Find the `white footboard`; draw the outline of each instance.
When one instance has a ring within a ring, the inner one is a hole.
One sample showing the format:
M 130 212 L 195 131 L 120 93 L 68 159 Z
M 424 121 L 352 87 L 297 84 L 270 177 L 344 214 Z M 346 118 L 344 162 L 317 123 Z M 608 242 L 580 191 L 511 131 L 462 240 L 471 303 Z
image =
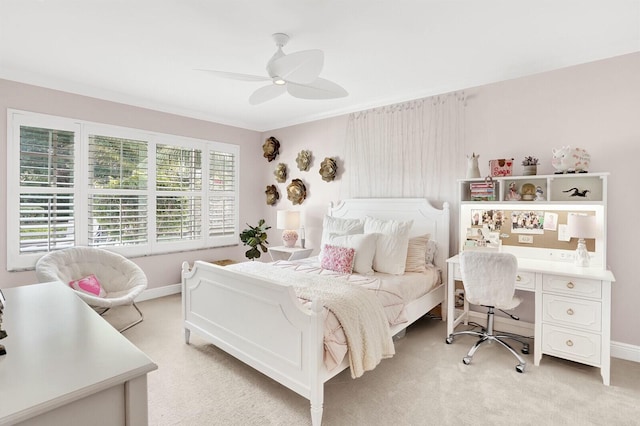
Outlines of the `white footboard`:
M 262 279 L 201 261 L 196 261 L 191 271 L 187 262 L 183 262 L 182 281 L 182 296 L 183 322 L 187 344 L 191 330 L 206 340 L 311 401 L 312 425 L 320 425 L 323 405 L 323 383 L 328 377 L 323 361 L 323 323 L 320 303 L 312 303 L 310 311 L 298 301 L 292 288 L 270 280 Z

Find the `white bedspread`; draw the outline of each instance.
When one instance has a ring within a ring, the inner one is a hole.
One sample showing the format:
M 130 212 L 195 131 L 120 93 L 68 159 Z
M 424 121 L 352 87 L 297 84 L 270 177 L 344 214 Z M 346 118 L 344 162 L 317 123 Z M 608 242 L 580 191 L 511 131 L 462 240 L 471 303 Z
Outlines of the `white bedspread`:
M 308 301 L 316 299 L 320 300 L 327 309 L 333 313 L 340 323 L 346 336 L 352 378 L 360 377 L 364 372 L 376 367 L 382 359 L 392 357 L 395 351 L 387 319 L 381 303 L 373 292 L 364 289 L 357 285 L 350 285 L 344 280 L 339 280 L 318 274 L 301 273 L 289 268 L 284 264 L 279 267 L 259 262 L 245 262 L 228 266 L 231 269 L 274 280 L 292 286 L 298 297 Z

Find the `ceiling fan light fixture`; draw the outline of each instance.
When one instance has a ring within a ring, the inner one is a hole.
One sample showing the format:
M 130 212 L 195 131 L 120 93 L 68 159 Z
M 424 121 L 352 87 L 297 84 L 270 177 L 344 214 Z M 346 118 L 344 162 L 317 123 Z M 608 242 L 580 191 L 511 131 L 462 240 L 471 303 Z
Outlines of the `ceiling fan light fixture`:
M 275 85 L 285 85 L 286 83 L 287 82 L 283 79 L 279 77 L 274 77 L 273 80 L 272 80 Z

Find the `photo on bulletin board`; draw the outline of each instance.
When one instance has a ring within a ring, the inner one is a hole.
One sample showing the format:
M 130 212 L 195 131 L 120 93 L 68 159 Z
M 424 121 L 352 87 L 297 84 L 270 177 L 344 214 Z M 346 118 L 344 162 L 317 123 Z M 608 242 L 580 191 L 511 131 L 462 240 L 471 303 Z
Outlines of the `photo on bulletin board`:
M 543 228 L 544 230 L 555 231 L 558 229 L 558 214 L 556 213 L 550 212 L 546 212 L 544 213 L 543 224 Z
M 485 227 L 492 231 L 499 230 L 503 225 L 505 216 L 503 210 L 490 210 L 473 209 L 471 212 L 471 226 L 480 226 Z
M 511 215 L 511 233 L 532 234 L 544 234 L 544 211 L 533 211 L 529 210 L 523 211 L 518 211 L 514 210 Z

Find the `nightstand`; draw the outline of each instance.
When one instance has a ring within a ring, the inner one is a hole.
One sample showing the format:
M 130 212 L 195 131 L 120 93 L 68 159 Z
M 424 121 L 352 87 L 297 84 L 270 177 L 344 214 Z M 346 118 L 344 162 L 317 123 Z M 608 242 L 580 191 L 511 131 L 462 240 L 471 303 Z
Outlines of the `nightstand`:
M 268 251 L 273 261 L 282 260 L 294 260 L 303 259 L 309 257 L 313 249 L 311 248 L 292 247 L 280 246 L 273 247 L 269 247 Z

